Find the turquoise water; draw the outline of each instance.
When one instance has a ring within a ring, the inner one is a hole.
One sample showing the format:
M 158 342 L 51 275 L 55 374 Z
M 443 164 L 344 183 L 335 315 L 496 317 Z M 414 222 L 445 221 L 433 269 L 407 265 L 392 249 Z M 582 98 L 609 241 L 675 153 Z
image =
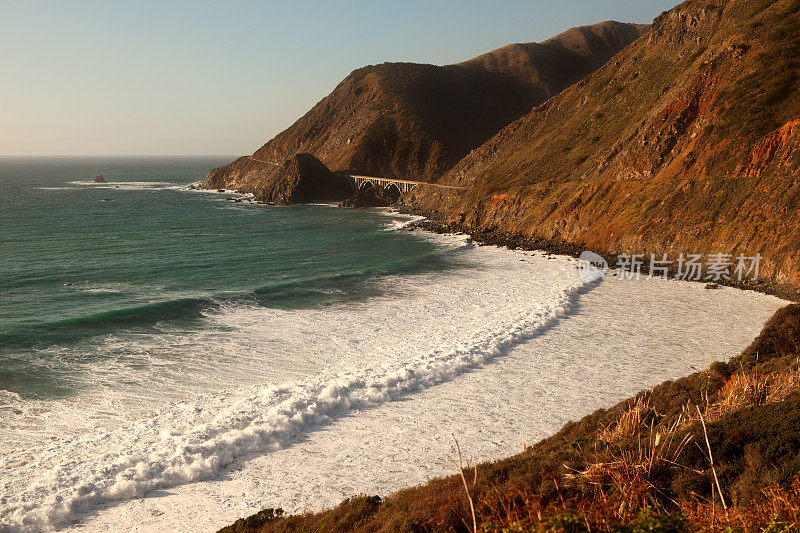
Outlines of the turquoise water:
M 203 315 L 233 301 L 280 309 L 311 308 L 377 296 L 378 285 L 367 281 L 381 276 L 446 270 L 454 266 L 436 244 L 404 232 L 386 231 L 387 217 L 379 212 L 316 206 L 273 207 L 227 201 L 231 195 L 185 190 L 188 184 L 201 180 L 209 169 L 230 160 L 209 158 L 61 159 L 0 158 L 0 369 L 0 389 L 27 397 L 44 399 L 68 396 L 92 385 L 76 375 L 91 360 L 107 356 L 97 338 L 122 333 L 130 336 L 157 335 L 166 328 L 203 328 Z M 110 183 L 98 186 L 90 182 L 97 171 Z

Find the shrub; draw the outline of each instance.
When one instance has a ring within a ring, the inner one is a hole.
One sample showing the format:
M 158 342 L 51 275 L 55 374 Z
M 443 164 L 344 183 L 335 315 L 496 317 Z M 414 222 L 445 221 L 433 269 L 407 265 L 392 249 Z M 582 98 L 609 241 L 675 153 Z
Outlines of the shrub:
M 218 533 L 235 533 L 252 531 L 262 526 L 267 523 L 281 518 L 285 514 L 282 508 L 268 508 L 246 518 L 239 519 L 230 526 L 221 529 Z
M 568 508 L 563 512 L 547 519 L 542 523 L 546 531 L 555 531 L 567 533 L 587 533 L 590 531 L 585 518 L 574 510 Z
M 677 533 L 690 531 L 689 522 L 682 514 L 675 514 L 659 513 L 650 508 L 645 508 L 638 516 L 638 517 L 623 527 L 612 530 L 616 533 Z

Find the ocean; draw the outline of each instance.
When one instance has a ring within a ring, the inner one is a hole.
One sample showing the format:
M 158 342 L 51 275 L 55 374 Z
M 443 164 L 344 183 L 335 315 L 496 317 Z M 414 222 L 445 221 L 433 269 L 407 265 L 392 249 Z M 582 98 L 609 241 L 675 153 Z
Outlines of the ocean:
M 743 349 L 782 302 L 772 297 L 726 289 L 705 292 L 701 285 L 668 281 L 583 283 L 574 259 L 474 245 L 463 236 L 440 236 L 407 229 L 411 218 L 384 210 L 351 210 L 322 205 L 284 207 L 257 205 L 237 194 L 190 190 L 209 170 L 231 158 L 1 158 L 0 171 L 0 531 L 35 531 L 80 527 L 84 530 L 207 531 L 265 507 L 281 507 L 290 512 L 313 510 L 361 492 L 387 492 L 450 472 L 451 434 L 463 435 L 465 447 L 482 459 L 500 458 L 557 429 L 568 419 L 611 404 L 640 389 L 684 374 Z M 101 173 L 109 183 L 93 184 L 94 173 Z
M 24 399 L 51 399 L 71 396 L 100 387 L 118 388 L 136 381 L 145 384 L 148 373 L 159 373 L 159 356 L 181 365 L 174 353 L 160 353 L 161 346 L 144 346 L 139 339 L 204 328 L 206 315 L 227 306 L 248 304 L 277 309 L 312 308 L 368 298 L 381 292 L 370 282 L 383 276 L 450 269 L 455 265 L 437 245 L 401 232 L 386 232 L 387 217 L 379 213 L 319 206 L 275 208 L 230 202 L 236 195 L 186 191 L 188 184 L 201 180 L 209 168 L 223 163 L 225 159 L 193 158 L 144 159 L 5 159 L 0 164 L 0 388 Z M 94 173 L 101 172 L 109 184 L 92 184 Z M 159 382 L 160 394 L 171 394 L 171 384 Z

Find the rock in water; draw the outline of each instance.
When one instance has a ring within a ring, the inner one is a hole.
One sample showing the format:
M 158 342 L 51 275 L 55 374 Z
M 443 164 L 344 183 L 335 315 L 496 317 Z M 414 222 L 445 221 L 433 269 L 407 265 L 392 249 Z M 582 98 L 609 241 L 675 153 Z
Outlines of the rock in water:
M 299 153 L 286 161 L 280 172 L 280 179 L 278 183 L 278 195 L 275 200 L 282 203 L 335 202 L 340 201 L 351 194 L 352 189 L 347 177 L 339 174 L 334 174 L 316 157 L 307 153 Z
M 98 173 L 94 175 L 94 183 L 107 183 L 107 182 L 103 175 Z

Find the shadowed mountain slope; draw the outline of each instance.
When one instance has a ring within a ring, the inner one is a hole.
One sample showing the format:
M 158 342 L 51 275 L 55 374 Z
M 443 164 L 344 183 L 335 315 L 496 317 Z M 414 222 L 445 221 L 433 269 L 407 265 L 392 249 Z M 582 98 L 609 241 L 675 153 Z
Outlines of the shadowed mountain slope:
M 311 153 L 332 170 L 434 181 L 473 149 L 479 146 L 503 127 L 600 66 L 641 35 L 645 26 L 610 22 L 574 29 L 543 43 L 512 45 L 458 65 L 441 66 L 407 63 L 387 63 L 361 68 L 352 73 L 304 116 L 253 154 L 254 159 L 279 165 L 297 153 Z M 273 174 L 267 165 L 242 158 L 210 173 L 204 185 L 211 188 L 241 188 L 247 190 L 263 188 L 257 183 Z
M 522 83 L 540 87 L 551 95 L 556 94 L 585 75 L 595 70 L 604 64 L 619 50 L 620 43 L 632 43 L 648 29 L 648 25 L 624 24 L 607 21 L 590 26 L 573 28 L 542 43 L 511 44 L 457 65 L 467 68 L 484 70 L 512 77 Z

